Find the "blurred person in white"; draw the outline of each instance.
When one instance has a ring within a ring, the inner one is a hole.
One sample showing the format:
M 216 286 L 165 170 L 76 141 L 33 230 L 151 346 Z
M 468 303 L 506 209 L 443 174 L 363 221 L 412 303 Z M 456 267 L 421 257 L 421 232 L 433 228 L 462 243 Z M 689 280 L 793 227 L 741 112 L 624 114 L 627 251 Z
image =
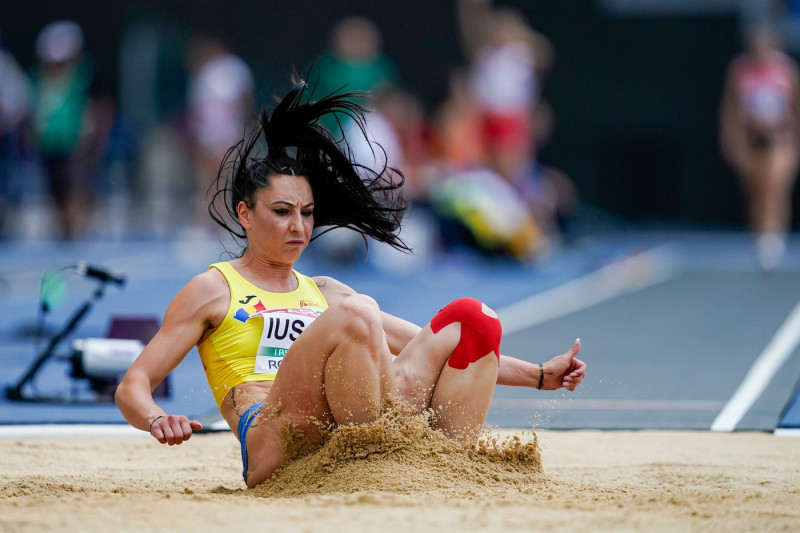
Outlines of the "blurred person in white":
M 73 21 L 58 20 L 43 27 L 36 40 L 36 51 L 38 62 L 32 73 L 33 89 L 32 119 L 30 127 L 33 144 L 47 169 L 50 189 L 60 217 L 56 229 L 62 238 L 73 239 L 85 236 L 92 213 L 94 202 L 91 179 L 107 143 L 113 116 L 107 101 L 100 97 L 92 66 L 84 56 L 84 35 L 80 26 Z
M 188 85 L 188 128 L 191 146 L 191 157 L 194 165 L 195 193 L 193 200 L 194 223 L 200 225 L 207 223 L 207 214 L 204 196 L 216 177 L 226 152 L 242 136 L 254 108 L 254 79 L 251 69 L 242 59 L 231 52 L 220 38 L 205 35 L 197 37 L 190 42 L 187 53 L 187 60 L 190 78 Z
M 363 98 L 356 102 L 362 105 L 369 103 L 374 104 L 364 116 L 363 125 L 352 120 L 342 121 L 342 136 L 341 145 L 349 150 L 351 159 L 363 167 L 355 169 L 365 179 L 369 179 L 370 173 L 385 167 L 390 174 L 393 168 L 402 168 L 404 164 L 404 151 L 398 131 L 382 110 L 378 99 L 370 98 L 370 93 L 363 92 Z M 366 256 L 366 244 L 362 235 L 348 228 L 326 228 L 326 239 L 318 241 L 317 251 L 330 260 L 343 264 L 352 263 Z
M 365 127 L 367 135 L 363 135 L 358 124 L 351 120 L 344 123 L 344 134 L 354 161 L 374 171 L 385 167 L 402 168 L 405 179 L 401 191 L 402 196 L 411 206 L 404 216 L 401 237 L 413 247 L 415 254 L 404 254 L 383 243 L 375 243 L 370 255 L 371 260 L 382 269 L 397 272 L 406 272 L 418 267 L 429 261 L 436 241 L 435 222 L 427 204 L 431 184 L 437 177 L 438 169 L 431 165 L 427 134 L 427 126 L 424 109 L 420 101 L 411 93 L 395 85 L 385 85 L 370 93 L 371 109 L 365 116 Z M 352 260 L 364 252 L 363 240 L 355 232 L 349 232 L 349 246 Z M 342 246 L 347 242 L 343 239 L 336 244 Z
M 781 50 L 777 35 L 767 27 L 754 27 L 746 34 L 746 51 L 732 61 L 727 71 L 720 113 L 720 143 L 723 157 L 739 176 L 746 196 L 748 225 L 756 238 L 756 251 L 761 267 L 767 270 L 777 267 L 785 253 L 785 237 L 791 223 L 792 191 L 796 178 L 800 145 L 800 86 L 796 62 Z
M 542 78 L 551 67 L 554 56 L 553 46 L 545 36 L 533 30 L 521 14 L 509 8 L 494 8 L 488 0 L 458 0 L 458 12 L 465 52 L 471 63 L 470 84 L 474 99 L 482 114 L 482 128 L 491 167 L 510 182 L 521 180 L 529 169 L 535 153 L 533 114 L 540 96 Z
M 360 92 L 362 98 L 355 101 L 362 105 L 369 105 L 363 125 L 351 120 L 341 121 L 343 138 L 353 160 L 364 167 L 358 170 L 367 178 L 371 172 L 387 167 L 402 168 L 405 178 L 401 191 L 402 197 L 409 202 L 418 200 L 419 191 L 416 182 L 418 160 L 413 159 L 414 147 L 409 158 L 408 141 L 417 142 L 407 134 L 422 113 L 415 106 L 416 100 L 409 94 L 395 86 L 387 86 L 374 92 Z M 318 241 L 317 250 L 328 258 L 341 263 L 349 263 L 368 257 L 382 268 L 403 269 L 412 264 L 417 265 L 426 258 L 424 229 L 418 226 L 415 209 L 408 211 L 404 218 L 403 239 L 408 240 L 410 234 L 415 253 L 413 257 L 408 254 L 397 253 L 390 247 L 385 247 L 378 243 L 370 243 L 370 253 L 367 257 L 363 236 L 349 229 L 341 228 L 329 230 L 326 239 Z
M 9 218 L 9 211 L 20 199 L 20 184 L 15 177 L 15 165 L 19 157 L 19 136 L 23 123 L 27 117 L 30 107 L 29 93 L 30 89 L 30 81 L 26 74 L 9 50 L 3 46 L 2 33 L 0 33 L 0 239 L 7 233 L 5 223 Z

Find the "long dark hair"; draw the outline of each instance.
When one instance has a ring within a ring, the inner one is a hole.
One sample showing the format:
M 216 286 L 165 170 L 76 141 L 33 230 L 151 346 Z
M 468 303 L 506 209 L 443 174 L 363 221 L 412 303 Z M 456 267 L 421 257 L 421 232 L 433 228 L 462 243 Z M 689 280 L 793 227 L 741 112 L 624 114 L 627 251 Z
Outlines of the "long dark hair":
M 382 168 L 373 169 L 355 162 L 346 138 L 336 139 L 319 124 L 320 117 L 333 113 L 335 117 L 353 120 L 363 135 L 367 136 L 365 120 L 366 108 L 357 102 L 367 96 L 357 92 L 338 93 L 313 101 L 306 94 L 307 83 L 295 78 L 293 87 L 271 112 L 262 111 L 256 129 L 227 151 L 214 184 L 208 211 L 214 221 L 236 238 L 246 242 L 246 232 L 238 221 L 237 206 L 242 200 L 248 208 L 253 209 L 258 190 L 269 186 L 271 177 L 279 174 L 302 176 L 308 180 L 314 197 L 314 227 L 330 227 L 315 235 L 312 240 L 337 227 L 350 228 L 362 235 L 390 245 L 399 250 L 410 251 L 409 247 L 398 235 L 402 216 L 407 206 L 399 191 L 405 179 L 401 172 L 385 163 Z M 373 140 L 372 149 L 386 153 Z M 262 143 L 266 143 L 266 155 L 263 155 Z

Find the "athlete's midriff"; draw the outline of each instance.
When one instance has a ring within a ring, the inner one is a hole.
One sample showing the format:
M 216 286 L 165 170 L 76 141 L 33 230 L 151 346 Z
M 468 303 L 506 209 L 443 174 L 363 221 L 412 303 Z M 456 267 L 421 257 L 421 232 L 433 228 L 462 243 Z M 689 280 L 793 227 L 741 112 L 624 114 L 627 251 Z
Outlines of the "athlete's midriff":
M 247 382 L 236 385 L 227 395 L 220 406 L 220 411 L 224 419 L 235 433 L 238 426 L 240 417 L 250 406 L 257 402 L 265 400 L 273 385 L 273 381 L 263 381 L 261 382 Z

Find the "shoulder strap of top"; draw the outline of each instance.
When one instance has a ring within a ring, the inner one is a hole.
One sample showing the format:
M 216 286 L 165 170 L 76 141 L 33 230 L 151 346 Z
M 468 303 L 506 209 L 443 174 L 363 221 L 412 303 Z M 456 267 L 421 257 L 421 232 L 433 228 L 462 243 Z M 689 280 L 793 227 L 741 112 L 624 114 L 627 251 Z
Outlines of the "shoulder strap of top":
M 252 286 L 252 284 L 242 276 L 236 270 L 229 262 L 222 261 L 210 265 L 209 268 L 215 268 L 221 272 L 227 281 L 229 286 L 235 283 L 236 285 L 243 283 Z
M 316 294 L 324 304 L 325 307 L 327 307 L 327 302 L 319 287 L 315 281 L 311 277 L 307 276 L 295 271 L 300 286 Z

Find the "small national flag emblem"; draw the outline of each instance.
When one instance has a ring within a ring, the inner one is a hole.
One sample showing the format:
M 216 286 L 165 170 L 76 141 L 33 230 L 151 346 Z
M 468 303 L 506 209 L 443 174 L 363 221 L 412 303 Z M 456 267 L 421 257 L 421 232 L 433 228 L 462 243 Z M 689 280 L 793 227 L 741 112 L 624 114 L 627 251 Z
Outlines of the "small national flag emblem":
M 263 304 L 260 299 L 255 305 L 242 307 L 240 308 L 234 313 L 233 318 L 239 321 L 244 323 L 249 319 L 266 310 L 266 308 Z

